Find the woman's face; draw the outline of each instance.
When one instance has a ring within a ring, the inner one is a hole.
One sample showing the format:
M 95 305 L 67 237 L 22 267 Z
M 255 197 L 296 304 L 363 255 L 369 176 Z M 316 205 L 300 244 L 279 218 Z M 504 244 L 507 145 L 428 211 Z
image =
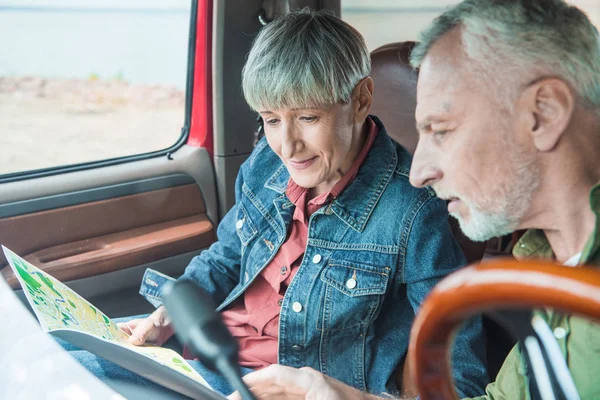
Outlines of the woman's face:
M 328 192 L 352 165 L 366 136 L 363 131 L 363 126 L 371 105 L 372 80 L 367 77 L 368 83 L 364 80 L 353 90 L 352 100 L 347 104 L 336 104 L 322 107 L 303 109 L 294 109 L 258 110 L 264 121 L 264 131 L 269 145 L 282 161 L 293 179 L 299 186 L 312 189 L 315 195 Z
M 269 145 L 272 149 L 281 159 L 293 179 L 300 187 L 313 188 L 320 194 L 328 191 L 339 180 L 352 164 L 353 158 L 349 159 L 354 137 L 354 115 L 351 104 L 337 104 L 321 108 L 264 110 L 260 113 L 264 121 L 264 130 Z

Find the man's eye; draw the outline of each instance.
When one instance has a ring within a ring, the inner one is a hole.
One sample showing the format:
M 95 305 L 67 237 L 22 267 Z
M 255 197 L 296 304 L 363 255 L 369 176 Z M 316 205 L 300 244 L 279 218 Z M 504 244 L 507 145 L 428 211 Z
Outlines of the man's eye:
M 268 119 L 264 122 L 267 122 L 265 123 L 271 126 L 274 126 L 280 121 L 277 119 Z
M 303 116 L 299 118 L 302 120 L 308 122 L 313 122 L 318 118 L 314 116 Z
M 447 135 L 449 132 L 448 130 L 436 130 L 438 131 L 433 131 L 433 137 L 436 142 L 440 142 L 445 141 L 445 139 Z

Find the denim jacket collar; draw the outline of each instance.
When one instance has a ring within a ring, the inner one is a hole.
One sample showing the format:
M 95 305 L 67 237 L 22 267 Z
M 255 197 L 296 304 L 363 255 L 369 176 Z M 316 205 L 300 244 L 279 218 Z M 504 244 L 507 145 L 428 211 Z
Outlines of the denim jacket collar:
M 269 179 L 265 182 L 264 187 L 275 191 L 278 193 L 283 194 L 286 190 L 290 177 L 289 173 L 286 168 L 284 164 L 282 164 Z
M 370 116 L 377 125 L 378 133 L 374 143 L 356 177 L 335 200 L 330 204 L 330 210 L 353 229 L 359 232 L 363 231 L 375 207 L 393 175 L 398 161 L 397 154 L 393 143 L 380 120 L 374 116 Z M 290 176 L 283 163 L 265 183 L 264 186 L 281 194 L 285 193 Z

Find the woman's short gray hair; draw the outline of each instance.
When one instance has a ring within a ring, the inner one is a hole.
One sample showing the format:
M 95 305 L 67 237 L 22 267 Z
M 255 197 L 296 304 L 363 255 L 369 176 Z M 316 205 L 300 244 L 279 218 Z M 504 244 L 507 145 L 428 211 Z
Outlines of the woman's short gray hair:
M 470 74 L 476 71 L 485 75 L 487 80 L 494 79 L 499 86 L 514 92 L 517 86 L 545 76 L 553 76 L 561 78 L 573 88 L 583 105 L 600 111 L 600 38 L 597 30 L 582 11 L 559 0 L 504 0 L 500 1 L 480 0 L 467 0 L 449 9 L 436 19 L 430 27 L 421 34 L 420 41 L 411 54 L 411 64 L 417 69 L 432 46 L 444 35 L 455 28 L 460 28 L 463 49 L 469 60 L 464 64 Z
M 255 40 L 242 73 L 242 85 L 245 99 L 254 110 L 288 108 L 305 108 L 338 103 L 348 103 L 353 89 L 359 81 L 369 75 L 371 70 L 370 55 L 363 38 L 353 27 L 329 13 L 313 11 L 306 8 L 298 11 L 294 11 L 276 19 L 261 30 Z

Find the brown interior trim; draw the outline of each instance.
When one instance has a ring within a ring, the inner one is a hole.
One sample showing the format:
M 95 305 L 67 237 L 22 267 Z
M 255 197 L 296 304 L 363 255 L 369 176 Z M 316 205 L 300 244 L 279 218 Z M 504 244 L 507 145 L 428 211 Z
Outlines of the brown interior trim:
M 26 256 L 25 259 L 61 281 L 67 281 L 115 271 L 136 266 L 137 265 L 207 247 L 215 240 L 213 226 L 203 214 L 122 232 L 52 247 Z M 13 288 L 18 288 L 19 284 L 9 268 L 5 268 L 2 273 Z
M 213 224 L 206 217 L 203 196 L 197 184 L 187 184 L 178 186 L 42 211 L 0 219 L 0 242 L 38 267 L 63 281 L 87 277 L 123 269 L 206 248 L 216 240 Z M 0 267 L 14 289 L 18 284 L 6 264 L 4 256 L 0 251 Z

